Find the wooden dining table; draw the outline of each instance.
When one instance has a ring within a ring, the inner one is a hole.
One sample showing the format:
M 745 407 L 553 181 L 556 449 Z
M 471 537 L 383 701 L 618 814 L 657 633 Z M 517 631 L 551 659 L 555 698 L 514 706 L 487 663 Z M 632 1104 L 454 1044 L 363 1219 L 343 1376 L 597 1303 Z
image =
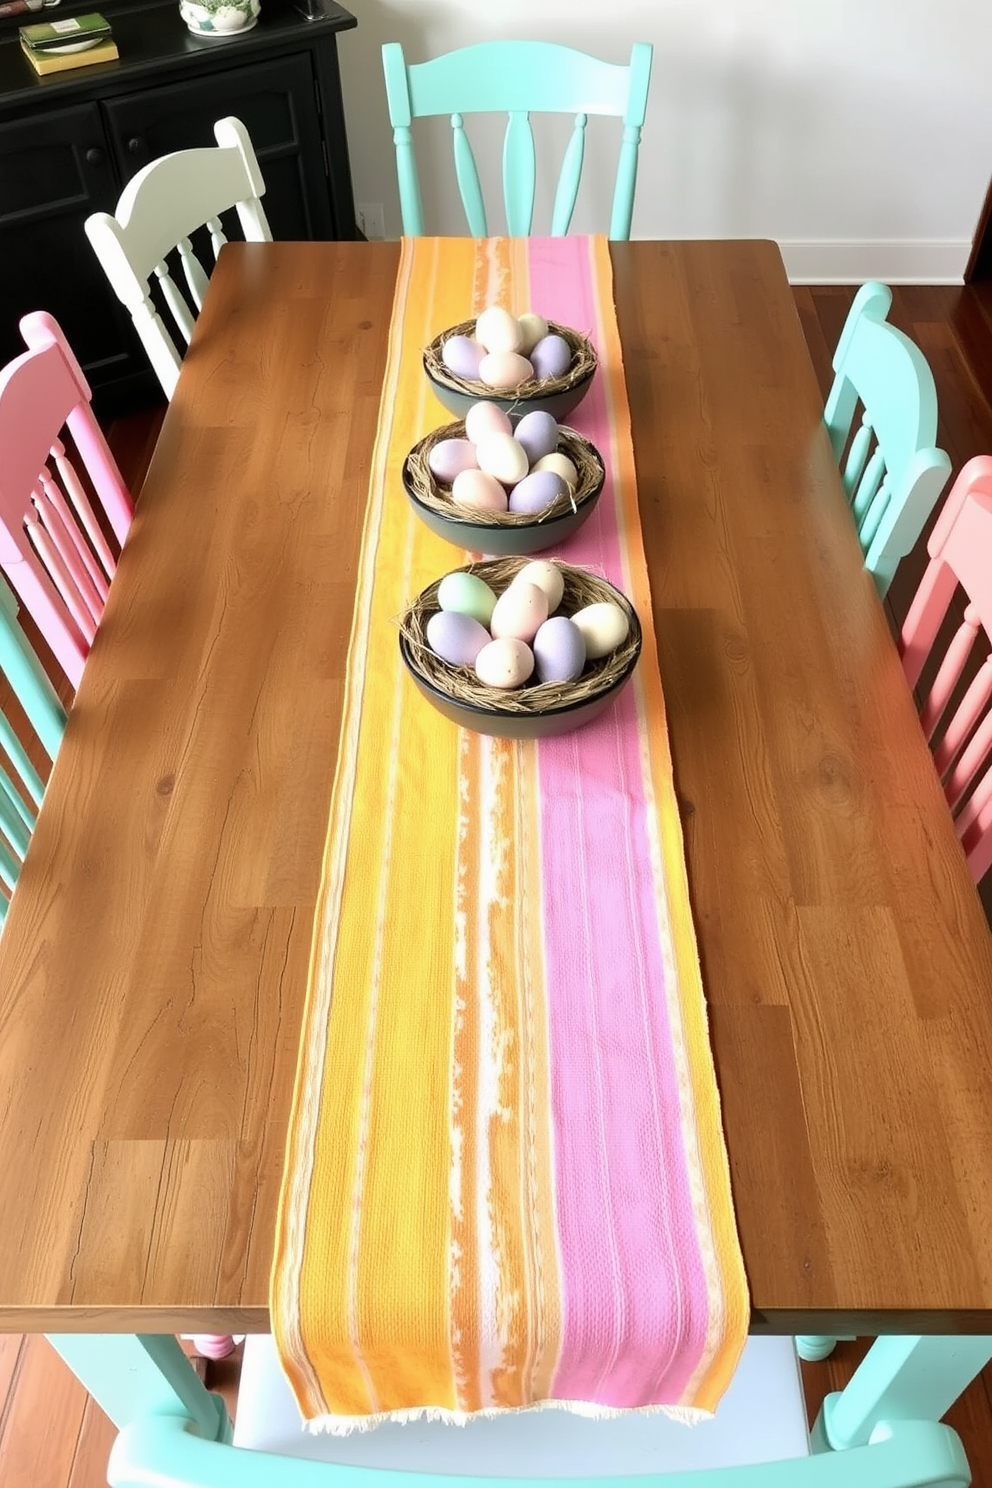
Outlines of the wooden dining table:
M 84 673 L 0 946 L 0 1329 L 68 1335 L 266 1330 L 275 1223 L 337 745 L 354 588 L 399 252 L 397 244 L 283 242 L 223 248 L 144 486 L 101 627 Z M 767 240 L 611 244 L 642 521 L 690 888 L 754 1332 L 910 1335 L 973 1340 L 955 1391 L 992 1350 L 992 941 L 904 680 L 887 616 L 867 573 L 822 422 L 822 401 L 777 247 Z

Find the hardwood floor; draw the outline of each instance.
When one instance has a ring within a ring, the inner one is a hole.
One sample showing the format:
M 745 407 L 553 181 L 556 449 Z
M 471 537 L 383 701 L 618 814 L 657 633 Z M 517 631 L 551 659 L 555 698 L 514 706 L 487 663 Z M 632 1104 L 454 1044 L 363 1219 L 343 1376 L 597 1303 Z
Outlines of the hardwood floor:
M 43 1338 L 0 1337 L 0 1483 L 5 1488 L 102 1488 L 113 1429 Z M 919 344 L 934 371 L 940 411 L 938 442 L 949 453 L 955 473 L 971 455 L 992 452 L 992 281 L 964 287 L 896 287 L 891 319 Z M 794 290 L 797 309 L 824 396 L 831 381 L 831 356 L 854 292 L 848 287 L 802 288 Z M 957 1403 L 947 1418 L 962 1437 L 976 1484 L 992 1486 L 992 1366 Z M 161 423 L 162 409 L 111 426 L 110 439 L 132 490 L 138 491 Z M 865 1351 L 868 1341 L 841 1344 L 829 1360 L 803 1368 L 811 1419 L 826 1392 L 842 1387 Z M 923 542 L 900 570 L 889 597 L 894 621 L 899 624 L 926 562 Z M 233 1409 L 236 1399 L 237 1362 L 210 1367 L 207 1384 L 222 1390 Z M 992 884 L 983 885 L 983 901 L 992 924 Z

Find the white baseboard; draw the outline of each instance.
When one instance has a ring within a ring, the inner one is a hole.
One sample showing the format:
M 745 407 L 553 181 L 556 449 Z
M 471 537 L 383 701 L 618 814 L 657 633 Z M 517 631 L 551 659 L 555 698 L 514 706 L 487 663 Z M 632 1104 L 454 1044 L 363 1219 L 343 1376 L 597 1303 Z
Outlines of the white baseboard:
M 972 246 L 970 240 L 836 240 L 830 241 L 780 240 L 779 244 L 790 282 L 794 284 L 859 284 L 869 279 L 877 279 L 889 284 L 961 284 Z

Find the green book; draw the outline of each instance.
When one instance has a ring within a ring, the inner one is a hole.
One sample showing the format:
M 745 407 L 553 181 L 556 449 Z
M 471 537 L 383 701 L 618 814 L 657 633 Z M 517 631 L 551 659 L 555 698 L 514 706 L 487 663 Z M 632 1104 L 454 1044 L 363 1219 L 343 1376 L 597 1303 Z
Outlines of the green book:
M 73 45 L 75 43 L 95 42 L 111 35 L 111 26 L 101 13 L 88 13 L 81 16 L 19 27 L 19 35 L 22 43 L 33 50 L 45 50 Z

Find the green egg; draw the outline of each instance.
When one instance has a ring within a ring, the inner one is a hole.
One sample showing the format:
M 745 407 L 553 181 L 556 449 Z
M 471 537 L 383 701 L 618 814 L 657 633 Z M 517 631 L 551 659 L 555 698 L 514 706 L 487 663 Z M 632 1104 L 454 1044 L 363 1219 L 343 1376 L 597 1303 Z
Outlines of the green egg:
M 488 627 L 496 602 L 496 595 L 484 581 L 475 575 L 458 570 L 445 576 L 438 587 L 438 603 L 441 609 L 471 616 L 484 626 Z

